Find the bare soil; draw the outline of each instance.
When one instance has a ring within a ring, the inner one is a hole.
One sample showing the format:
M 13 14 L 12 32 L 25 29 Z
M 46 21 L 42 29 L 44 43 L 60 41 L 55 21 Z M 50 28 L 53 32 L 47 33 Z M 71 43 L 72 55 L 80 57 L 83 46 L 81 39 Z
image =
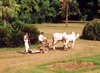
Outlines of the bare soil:
M 73 62 L 61 63 L 55 63 L 51 65 L 45 66 L 50 68 L 49 69 L 53 70 L 54 69 L 63 69 L 69 71 L 77 70 L 85 68 L 88 68 L 94 70 L 97 65 L 93 64 L 95 63 L 89 62 L 77 62 L 71 61 Z

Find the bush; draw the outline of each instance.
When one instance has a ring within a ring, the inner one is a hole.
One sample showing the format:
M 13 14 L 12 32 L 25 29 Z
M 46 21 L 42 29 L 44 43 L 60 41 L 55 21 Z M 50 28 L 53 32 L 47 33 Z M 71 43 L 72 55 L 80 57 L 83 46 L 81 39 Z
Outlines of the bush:
M 31 44 L 35 44 L 38 43 L 36 44 L 40 43 L 38 41 L 38 37 L 40 33 L 39 29 L 38 31 L 35 25 L 31 24 L 30 25 L 26 24 L 28 25 L 24 25 L 22 31 L 27 32 L 28 32 L 29 36 L 29 37 Z
M 93 40 L 97 40 L 100 41 L 100 19 L 95 19 L 91 21 L 86 24 L 84 28 L 82 33 L 82 37 L 85 39 Z
M 17 22 L 13 22 L 12 24 L 7 24 L 6 28 L 5 26 L 1 26 L 0 31 L 0 35 L 1 33 L 0 37 L 0 39 L 1 37 L 0 42 L 2 45 L 0 45 L 0 47 L 18 47 L 24 44 L 23 38 L 24 34 L 25 33 L 21 31 L 22 26 L 23 28 L 23 23 L 19 21 L 15 21 Z
M 18 47 L 22 45 L 23 45 L 24 41 L 23 43 L 23 38 L 24 34 L 21 30 L 22 26 L 23 28 L 23 23 L 20 21 L 16 21 L 12 23 L 11 26 L 8 27 L 8 31 L 9 37 L 8 35 L 9 40 L 7 40 L 7 47 Z
M 1 26 L 0 27 L 0 45 L 1 43 L 0 47 L 17 47 L 25 45 L 24 44 L 23 35 L 24 37 L 26 31 L 27 32 L 29 33 L 29 38 L 31 42 L 31 44 L 37 44 L 38 42 L 38 36 L 40 33 L 34 25 L 32 25 L 24 24 L 24 23 L 20 21 L 16 21 L 14 22 L 10 25 L 7 25 L 7 27 Z
M 1 18 L 0 21 L 0 26 L 4 26 L 4 22 Z
M 8 40 L 7 35 L 7 27 L 1 26 L 0 27 L 0 47 L 4 47 L 5 44 L 6 46 L 6 40 Z

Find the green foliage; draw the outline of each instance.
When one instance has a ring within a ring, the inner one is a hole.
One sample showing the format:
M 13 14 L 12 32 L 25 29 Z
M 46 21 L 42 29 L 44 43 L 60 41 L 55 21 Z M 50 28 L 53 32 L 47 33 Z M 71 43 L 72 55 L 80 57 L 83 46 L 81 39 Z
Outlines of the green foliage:
M 60 7 L 60 1 L 58 0 L 22 0 L 19 2 L 18 0 L 16 1 L 21 4 L 20 5 L 19 20 L 20 20 L 24 22 L 29 24 L 36 23 L 51 22 L 53 22 L 54 18 L 55 20 L 58 15 L 59 15 L 59 11 L 62 10 L 58 7 Z
M 5 27 L 1 26 L 0 29 L 0 35 L 1 33 L 0 38 L 0 44 L 2 44 L 0 47 L 17 47 L 25 45 L 24 44 L 23 37 L 25 34 L 25 32 L 28 32 L 29 34 L 29 38 L 31 42 L 31 44 L 37 44 L 38 42 L 38 36 L 40 33 L 34 25 L 32 25 L 24 24 L 24 23 L 20 21 L 17 21 L 13 22 L 10 26 L 10 24 L 6 26 L 8 27 Z
M 0 0 L 0 16 L 3 20 L 4 18 L 4 26 L 6 26 L 6 18 L 7 20 L 8 22 L 10 18 L 11 20 L 14 16 L 15 8 L 16 1 L 14 0 Z
M 6 40 L 8 39 L 7 36 L 7 27 L 1 26 L 0 27 L 0 45 L 1 43 L 0 47 L 4 47 L 2 46 L 6 45 Z
M 36 27 L 36 26 L 32 24 L 33 25 L 27 25 L 29 24 L 25 25 L 24 24 L 22 31 L 30 33 L 29 34 L 29 39 L 31 43 L 31 44 L 35 44 L 38 43 L 36 44 L 40 43 L 38 41 L 38 37 L 40 33 L 40 32 Z
M 64 20 L 66 17 L 66 9 L 62 9 L 61 2 L 60 2 L 61 0 L 0 0 L 0 17 L 6 17 L 6 19 L 4 19 L 11 23 L 14 21 L 18 20 L 22 20 L 21 21 L 29 24 L 38 23 L 53 22 L 57 22 L 61 20 Z M 91 20 L 95 18 L 100 18 L 100 1 L 98 0 L 67 0 L 69 5 L 68 14 L 69 21 L 70 20 L 83 20 L 83 21 L 87 20 Z M 16 3 L 14 2 L 16 1 Z M 13 21 L 12 19 L 13 17 Z
M 69 20 L 77 20 L 79 16 L 80 11 L 79 6 L 79 2 L 78 4 L 77 0 L 68 0 L 68 14 Z M 63 10 L 62 8 L 61 15 L 65 20 L 66 16 L 66 4 L 65 0 L 64 0 L 62 4 Z
M 78 8 L 79 6 L 78 2 L 74 0 L 71 1 L 69 0 L 69 16 L 72 15 L 77 15 L 79 13 L 80 9 Z
M 91 21 L 86 24 L 84 28 L 82 33 L 82 37 L 85 39 L 94 40 L 99 40 L 100 42 L 100 20 L 99 19 L 95 19 Z
M 80 15 L 79 17 L 81 18 L 78 20 L 85 21 L 86 21 L 86 20 L 88 16 L 89 15 L 83 15 L 85 16 Z
M 4 25 L 4 21 L 0 19 L 0 26 L 3 26 Z
M 20 31 L 22 30 L 20 30 L 22 27 L 23 23 L 19 22 L 21 21 L 16 21 L 17 22 L 13 22 L 11 25 L 11 27 L 10 27 L 8 32 L 10 36 L 9 35 L 9 40 L 6 42 L 8 42 L 7 45 L 9 47 L 16 47 L 20 46 L 24 43 L 23 40 L 24 33 Z
M 84 20 L 83 18 L 85 17 L 81 17 L 87 15 L 85 19 L 88 20 L 93 20 L 95 18 L 100 18 L 100 13 L 99 12 L 100 8 L 99 4 L 100 6 L 99 1 L 100 0 L 77 0 L 79 4 L 79 8 L 81 13 L 80 21 L 81 20 L 83 19 Z

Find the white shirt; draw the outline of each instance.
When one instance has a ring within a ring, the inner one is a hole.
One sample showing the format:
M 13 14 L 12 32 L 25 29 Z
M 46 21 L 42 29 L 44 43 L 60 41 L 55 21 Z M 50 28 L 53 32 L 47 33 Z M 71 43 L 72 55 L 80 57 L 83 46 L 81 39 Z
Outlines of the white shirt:
M 45 38 L 42 34 L 40 35 L 39 35 L 38 39 L 40 40 L 38 41 L 43 41 L 44 37 Z
M 28 43 L 28 38 L 26 39 L 27 36 L 25 34 L 24 38 L 24 42 L 27 43 Z

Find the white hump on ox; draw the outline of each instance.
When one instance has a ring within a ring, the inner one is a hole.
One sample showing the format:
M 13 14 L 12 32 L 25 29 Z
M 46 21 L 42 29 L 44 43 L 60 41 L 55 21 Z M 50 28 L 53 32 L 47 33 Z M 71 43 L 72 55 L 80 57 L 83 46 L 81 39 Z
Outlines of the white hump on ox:
M 79 39 L 79 36 L 81 35 L 77 34 L 76 34 L 73 32 L 69 34 L 66 34 L 65 32 L 63 33 L 55 33 L 52 35 L 53 43 L 53 50 L 55 50 L 55 44 L 56 44 L 60 41 L 62 41 L 64 44 L 64 48 L 65 50 L 69 47 L 67 47 L 68 42 L 72 42 L 72 49 L 74 49 L 74 44 L 76 39 Z

